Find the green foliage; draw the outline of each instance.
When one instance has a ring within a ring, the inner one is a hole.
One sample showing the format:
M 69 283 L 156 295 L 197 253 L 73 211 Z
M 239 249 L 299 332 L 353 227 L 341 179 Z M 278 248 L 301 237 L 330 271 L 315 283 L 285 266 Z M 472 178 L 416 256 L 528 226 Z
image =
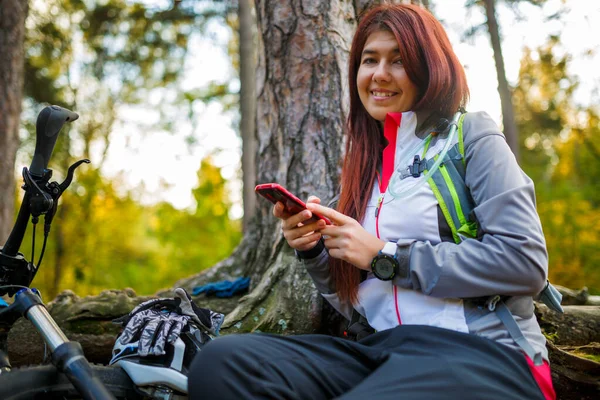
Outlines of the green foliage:
M 139 293 L 148 294 L 211 265 L 228 255 L 240 239 L 240 222 L 231 220 L 227 214 L 230 204 L 220 170 L 205 159 L 198 173 L 199 183 L 194 193 L 198 204 L 195 211 L 182 211 L 163 203 L 152 206 L 140 205 L 137 192 L 124 190 L 125 185 L 118 178 L 108 179 L 101 173 L 113 131 L 125 121 L 123 109 L 149 110 L 160 115 L 158 124 L 137 127 L 145 135 L 166 130 L 178 135 L 176 128 L 183 120 L 195 127 L 198 117 L 196 103 L 223 102 L 225 109 L 236 110 L 237 97 L 224 82 L 212 82 L 206 87 L 181 87 L 191 42 L 200 35 L 211 38 L 210 23 L 217 21 L 223 26 L 231 25 L 235 3 L 221 1 L 197 0 L 171 0 L 159 3 L 140 0 L 37 0 L 31 2 L 29 17 L 26 24 L 25 63 L 25 99 L 23 114 L 21 157 L 28 165 L 33 149 L 35 118 L 44 103 L 57 104 L 78 112 L 81 117 L 77 122 L 64 127 L 50 163 L 59 182 L 70 164 L 81 158 L 91 158 L 94 165 L 84 165 L 77 171 L 75 181 L 61 199 L 42 266 L 34 283 L 51 296 L 64 289 L 74 289 L 79 294 L 95 293 L 106 288 L 132 287 Z M 40 227 L 37 232 L 36 261 L 43 241 Z M 30 258 L 31 244 L 28 238 L 21 249 Z M 189 134 L 189 144 L 196 140 Z M 207 187 L 214 189 L 208 196 Z
M 231 221 L 228 215 L 230 204 L 223 179 L 220 170 L 211 164 L 210 160 L 204 159 L 202 163 L 198 175 L 199 185 L 193 190 L 196 206 L 193 212 L 183 213 L 175 209 L 169 203 L 164 203 L 157 205 L 151 219 L 150 230 L 151 234 L 159 242 L 167 245 L 167 253 L 175 271 L 181 270 L 181 277 L 190 275 L 190 271 L 197 271 L 211 266 L 228 256 L 241 238 L 241 221 Z
M 518 127 L 522 137 L 522 167 L 535 180 L 539 212 L 547 242 L 550 261 L 550 280 L 556 283 L 573 288 L 589 287 L 592 293 L 600 293 L 600 253 L 597 248 L 600 241 L 600 150 L 593 139 L 600 134 L 599 109 L 596 105 L 585 106 L 574 103 L 573 94 L 579 83 L 576 79 L 568 74 L 569 56 L 556 57 L 556 52 L 561 43 L 557 37 L 551 37 L 547 44 L 535 50 L 527 49 L 522 59 L 518 85 L 513 96 Z
M 207 31 L 208 22 L 218 20 L 224 25 L 231 17 L 232 9 L 229 3 L 204 0 L 190 1 L 169 1 L 160 6 L 153 6 L 141 1 L 109 0 L 98 2 L 75 0 L 33 1 L 27 22 L 25 92 L 34 103 L 47 103 L 63 105 L 69 108 L 85 109 L 89 99 L 99 93 L 105 101 L 90 101 L 95 112 L 103 113 L 120 104 L 147 104 L 152 90 L 169 88 L 178 91 L 190 90 L 179 86 L 179 81 L 186 66 L 186 59 L 191 38 L 199 32 Z M 159 100 L 149 106 L 161 113 L 162 126 L 170 126 L 179 116 Z M 218 99 L 222 96 L 218 83 L 214 83 L 215 92 L 204 91 L 202 101 Z M 165 95 L 165 90 L 153 91 L 157 99 Z
M 127 287 L 133 287 L 138 294 L 152 294 L 161 288 L 168 287 L 177 280 L 193 274 L 213 265 L 230 254 L 241 238 L 241 223 L 237 220 L 231 220 L 227 213 L 230 206 L 224 180 L 219 169 L 211 164 L 209 160 L 203 160 L 198 173 L 198 186 L 193 190 L 198 204 L 193 211 L 177 210 L 167 203 L 162 203 L 152 206 L 142 206 L 134 198 L 134 193 L 118 194 L 119 181 L 112 182 L 102 177 L 97 169 L 83 166 L 77 175 L 75 182 L 63 196 L 59 208 L 59 213 L 54 220 L 44 258 L 33 285 L 53 297 L 57 292 L 69 288 L 81 295 L 96 293 L 107 288 L 119 289 Z M 30 232 L 22 248 L 26 258 L 31 259 Z M 36 237 L 36 263 L 41 249 L 42 238 L 40 225 Z

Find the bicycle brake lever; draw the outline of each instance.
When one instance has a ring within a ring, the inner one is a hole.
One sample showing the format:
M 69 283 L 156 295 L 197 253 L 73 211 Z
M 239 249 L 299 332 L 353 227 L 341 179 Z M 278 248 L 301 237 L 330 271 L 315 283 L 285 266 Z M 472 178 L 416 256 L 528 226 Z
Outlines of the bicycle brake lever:
M 83 159 L 76 162 L 69 167 L 68 170 L 67 176 L 64 181 L 60 184 L 58 186 L 60 190 L 60 191 L 59 197 L 65 189 L 66 190 L 71 183 L 73 179 L 75 169 L 76 169 L 83 163 L 90 163 L 90 159 Z
M 57 210 L 58 200 L 62 194 L 68 187 L 72 182 L 74 175 L 75 170 L 83 163 L 90 163 L 90 159 L 83 159 L 78 161 L 71 165 L 68 169 L 67 175 L 65 179 L 62 183 L 53 182 L 48 185 L 50 193 L 54 201 L 54 203 L 51 211 L 46 214 L 45 219 L 45 234 L 49 233 L 51 223 L 54 216 Z

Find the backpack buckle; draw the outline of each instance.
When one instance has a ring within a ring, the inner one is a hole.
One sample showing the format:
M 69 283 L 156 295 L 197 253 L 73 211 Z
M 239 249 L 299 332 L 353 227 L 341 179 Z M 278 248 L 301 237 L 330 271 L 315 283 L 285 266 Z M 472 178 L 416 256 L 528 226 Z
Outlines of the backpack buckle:
M 419 177 L 421 173 L 421 166 L 422 160 L 421 160 L 419 155 L 415 155 L 413 160 L 413 164 L 409 166 L 409 171 L 411 175 L 415 178 Z
M 486 309 L 487 307 L 490 312 L 493 312 L 496 308 L 497 303 L 501 300 L 501 296 L 497 295 L 490 297 L 486 300 L 485 305 Z

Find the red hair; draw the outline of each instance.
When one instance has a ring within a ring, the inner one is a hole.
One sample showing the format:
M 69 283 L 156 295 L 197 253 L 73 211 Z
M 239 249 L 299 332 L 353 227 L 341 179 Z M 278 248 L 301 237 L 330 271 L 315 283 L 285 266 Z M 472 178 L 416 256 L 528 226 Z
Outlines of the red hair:
M 390 32 L 396 37 L 402 62 L 408 77 L 419 88 L 419 95 L 411 110 L 416 111 L 426 110 L 431 112 L 432 117 L 450 117 L 461 107 L 465 106 L 470 96 L 463 67 L 458 60 L 442 25 L 426 10 L 417 6 L 405 4 L 383 4 L 368 10 L 360 20 L 351 47 L 349 59 L 349 74 L 350 110 L 347 123 L 347 139 L 341 178 L 342 190 L 337 210 L 359 221 L 363 220 L 367 204 L 376 180 L 377 167 L 381 160 L 381 153 L 385 143 L 380 123 L 370 116 L 360 100 L 356 80 L 363 50 L 368 37 L 373 33 L 381 30 Z M 346 262 L 331 257 L 332 275 L 338 295 L 342 301 L 357 302 L 358 288 L 360 281 L 360 270 Z

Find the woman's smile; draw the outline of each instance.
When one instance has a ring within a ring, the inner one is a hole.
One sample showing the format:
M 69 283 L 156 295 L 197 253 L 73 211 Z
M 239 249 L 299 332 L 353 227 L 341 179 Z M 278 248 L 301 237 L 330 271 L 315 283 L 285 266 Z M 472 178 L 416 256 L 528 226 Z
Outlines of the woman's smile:
M 375 101 L 384 101 L 389 100 L 396 96 L 399 92 L 396 92 L 384 89 L 375 89 L 371 91 L 371 95 L 372 95 Z

